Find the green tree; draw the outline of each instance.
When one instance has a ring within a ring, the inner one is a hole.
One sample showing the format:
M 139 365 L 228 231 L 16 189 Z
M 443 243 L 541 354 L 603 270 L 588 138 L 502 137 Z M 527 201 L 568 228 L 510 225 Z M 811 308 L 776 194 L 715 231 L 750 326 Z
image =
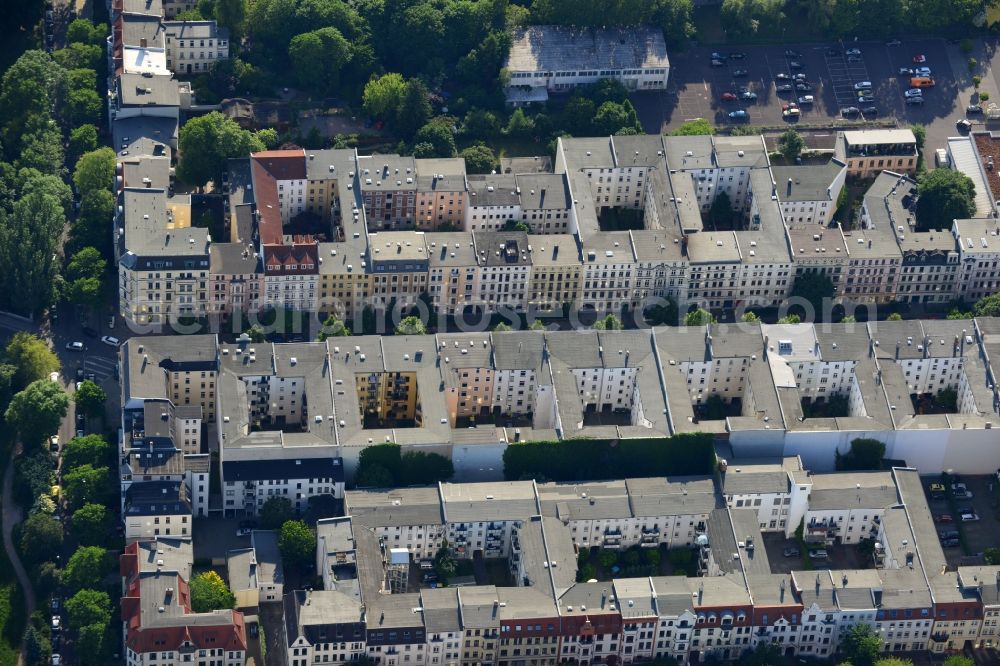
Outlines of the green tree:
M 259 518 L 260 524 L 263 529 L 274 530 L 280 529 L 284 523 L 294 518 L 294 511 L 292 503 L 288 498 L 282 497 L 270 497 L 263 505 L 259 513 Z
M 78 542 L 83 545 L 96 545 L 104 542 L 108 539 L 109 518 L 106 506 L 102 504 L 88 503 L 79 508 L 72 514 L 71 525 L 71 533 Z
M 419 79 L 410 79 L 406 83 L 395 117 L 395 130 L 403 140 L 409 140 L 414 137 L 418 130 L 428 123 L 432 114 L 432 110 L 429 98 L 429 92 L 425 84 Z
M 91 247 L 87 247 L 82 249 L 75 254 L 67 267 L 65 292 L 68 299 L 74 303 L 93 307 L 99 305 L 104 296 L 103 287 L 101 280 L 105 271 L 106 263 L 98 249 Z
M 4 72 L 0 87 L 0 141 L 8 160 L 14 161 L 23 151 L 29 128 L 51 119 L 51 110 L 61 98 L 65 89 L 65 70 L 53 61 L 50 55 L 39 50 L 26 51 Z M 55 166 L 61 168 L 61 162 Z
M 435 572 L 439 577 L 445 580 L 452 576 L 454 576 L 457 570 L 457 561 L 451 547 L 445 542 L 437 551 L 433 559 L 433 564 Z
M 686 326 L 703 326 L 715 323 L 715 318 L 711 313 L 701 308 L 699 308 L 685 315 L 684 324 Z
M 854 666 L 872 666 L 879 657 L 881 649 L 881 639 L 870 625 L 860 623 L 851 626 L 842 637 L 840 647 Z
M 898 313 L 892 313 L 887 317 L 887 321 L 899 321 L 903 320 L 902 314 Z
M 289 54 L 296 76 L 303 87 L 317 88 L 324 93 L 332 93 L 340 83 L 340 75 L 342 68 L 352 59 L 351 43 L 335 27 L 324 27 L 317 30 L 297 35 L 289 43 Z
M 82 193 L 100 190 L 111 190 L 114 184 L 116 164 L 116 154 L 111 148 L 103 147 L 82 155 L 77 162 L 74 170 L 73 179 L 78 192 Z
M 231 43 L 239 43 L 241 37 L 245 26 L 246 12 L 246 0 L 216 0 L 214 10 L 215 17 L 219 25 L 229 29 L 230 35 Z
M 424 154 L 417 155 L 417 149 L 413 150 L 417 157 L 454 157 L 456 150 L 456 145 L 454 135 L 450 127 L 443 122 L 433 121 L 426 124 L 418 130 L 414 138 L 415 145 L 428 144 L 431 149 Z
M 778 319 L 776 323 L 781 324 L 796 324 L 801 323 L 801 317 L 796 314 L 788 314 Z
M 88 20 L 83 18 L 77 18 L 71 22 L 67 29 L 66 37 L 67 43 L 76 43 L 102 45 L 107 33 L 107 26 L 103 24 L 95 25 Z
M 886 447 L 884 443 L 878 440 L 869 438 L 856 438 L 851 441 L 849 452 L 843 455 L 837 452 L 836 463 L 836 469 L 849 471 L 856 470 L 880 470 L 885 455 Z
M 364 111 L 374 118 L 390 120 L 395 120 L 406 89 L 406 83 L 401 74 L 395 73 L 388 73 L 379 77 L 373 77 L 365 86 L 362 99 Z
M 409 316 L 401 320 L 397 326 L 395 332 L 398 335 L 425 335 L 427 332 L 426 327 L 419 317 L 413 316 Z
M 921 175 L 918 182 L 918 195 L 915 212 L 919 230 L 924 231 L 932 229 L 949 229 L 954 219 L 970 218 L 975 212 L 975 187 L 971 179 L 960 171 L 948 169 L 935 169 Z
M 111 238 L 106 229 L 107 221 L 114 216 L 115 199 L 112 193 L 106 190 L 84 193 L 81 197 L 80 211 L 71 229 L 70 235 L 72 248 L 81 249 L 88 247 L 95 247 L 106 260 L 112 258 Z
M 805 142 L 801 135 L 794 129 L 789 129 L 780 135 L 778 142 L 778 149 L 789 164 L 793 164 L 801 154 L 805 147 Z
M 49 493 L 55 481 L 55 466 L 52 457 L 47 451 L 39 450 L 19 457 L 15 463 L 15 487 L 18 499 L 23 505 L 28 505 L 36 501 L 41 495 Z
M 732 225 L 733 211 L 731 200 L 727 192 L 721 191 L 717 195 L 713 201 L 707 215 L 707 219 L 713 230 L 720 228 L 728 228 Z
M 497 159 L 492 149 L 482 143 L 477 143 L 464 149 L 460 152 L 460 156 L 464 159 L 467 172 L 474 174 L 486 174 L 490 173 L 496 169 L 498 165 Z
M 74 396 L 74 400 L 78 411 L 89 417 L 97 417 L 103 414 L 107 396 L 104 390 L 100 386 L 89 380 L 85 380 L 80 385 Z
M 511 326 L 505 322 L 500 322 L 493 328 L 492 332 L 496 333 L 499 332 L 509 332 L 513 330 Z
M 235 596 L 220 576 L 213 569 L 201 573 L 193 577 L 190 582 L 190 590 L 192 610 L 197 613 L 201 613 L 224 609 L 232 609 L 235 605 Z
M 13 379 L 13 386 L 18 389 L 24 388 L 35 381 L 48 378 L 51 373 L 60 370 L 60 362 L 58 358 L 49 347 L 46 342 L 27 332 L 17 332 L 9 341 L 5 350 L 7 361 L 18 369 Z
M 236 123 L 216 111 L 187 121 L 181 128 L 179 141 L 180 157 L 177 174 L 183 181 L 193 185 L 202 186 L 210 181 L 221 182 L 223 172 L 229 159 L 246 156 L 252 152 L 262 151 L 264 147 L 260 139 L 253 133 L 239 127 Z
M 51 657 L 52 651 L 50 638 L 42 628 L 38 627 L 33 624 L 29 624 L 24 634 L 22 642 L 22 652 L 26 666 L 49 666 L 51 663 Z
M 323 326 L 317 336 L 317 341 L 321 342 L 332 337 L 343 337 L 352 335 L 350 329 L 340 320 L 335 315 L 331 315 L 323 322 Z
M 44 173 L 32 168 L 23 168 L 17 171 L 16 179 L 20 181 L 19 195 L 23 197 L 36 192 L 45 195 L 51 196 L 58 200 L 66 216 L 71 212 L 73 204 L 73 194 L 71 189 L 60 176 Z
M 62 582 L 73 592 L 86 588 L 96 589 L 101 587 L 102 580 L 109 570 L 106 549 L 95 546 L 79 547 L 68 560 L 62 574 Z
M 71 509 L 75 510 L 88 503 L 104 503 L 110 494 L 109 471 L 107 467 L 94 467 L 88 464 L 84 464 L 63 475 L 63 493 Z
M 56 259 L 60 236 L 64 229 L 65 219 L 61 203 L 54 197 L 38 192 L 33 192 L 16 201 L 10 214 L 0 207 L 0 265 L 4 265 L 4 271 L 0 273 L 0 293 L 6 294 L 8 308 L 24 313 L 35 313 L 51 304 L 55 291 L 54 285 L 58 270 Z
M 974 660 L 963 655 L 955 654 L 947 657 L 943 662 L 943 666 L 974 666 Z
M 61 421 L 67 413 L 70 398 L 58 383 L 45 379 L 32 382 L 22 391 L 14 395 L 5 413 L 6 422 L 17 431 L 21 439 L 26 445 L 39 443 L 49 436 L 57 432 Z
M 755 648 L 741 658 L 739 663 L 743 666 L 770 666 L 782 663 L 782 649 L 775 643 L 759 643 Z
M 106 637 L 108 629 L 107 623 L 95 623 L 81 627 L 77 632 L 77 653 L 83 666 L 100 666 L 109 662 L 106 653 Z
M 747 311 L 741 316 L 740 321 L 745 322 L 759 322 L 760 320 L 759 316 L 755 312 L 751 311 Z
M 832 281 L 826 274 L 818 272 L 804 272 L 795 277 L 789 298 L 796 298 L 805 300 L 812 307 L 814 320 L 819 321 L 823 311 L 824 302 L 834 297 L 834 287 Z
M 73 128 L 70 132 L 67 159 L 69 162 L 74 163 L 86 152 L 95 150 L 98 146 L 98 132 L 96 126 L 88 123 Z
M 53 559 L 58 554 L 63 542 L 63 533 L 62 524 L 52 516 L 42 513 L 37 513 L 29 516 L 22 524 L 20 542 L 20 552 L 29 563 L 37 563 Z
M 65 444 L 61 453 L 63 470 L 78 468 L 82 465 L 89 465 L 96 467 L 107 465 L 111 458 L 112 447 L 102 435 L 91 434 L 80 437 L 75 437 Z
M 1000 316 L 1000 292 L 980 299 L 973 307 L 973 314 L 977 317 L 995 317 Z
M 715 129 L 707 119 L 699 118 L 684 123 L 670 134 L 673 136 L 711 135 L 715 134 Z
M 451 460 L 439 454 L 416 451 L 406 453 L 401 455 L 400 473 L 396 485 L 406 486 L 415 485 L 426 485 L 449 480 L 454 476 L 454 468 Z
M 22 146 L 21 151 L 14 163 L 20 169 L 26 168 L 35 169 L 43 173 L 54 175 L 60 174 L 62 170 L 64 161 L 64 153 L 61 133 L 53 120 L 45 121 L 38 119 L 37 125 L 33 126 L 20 138 Z
M 360 467 L 356 476 L 356 486 L 366 488 L 388 488 L 395 485 L 395 478 L 391 472 L 385 467 L 379 464 L 371 464 L 364 467 Z
M 665 303 L 658 303 L 645 309 L 644 314 L 647 322 L 653 325 L 666 325 L 675 326 L 678 324 L 679 312 L 677 305 L 672 299 L 667 298 Z
M 85 627 L 96 625 L 107 628 L 111 619 L 111 608 L 109 595 L 105 592 L 88 589 L 81 589 L 65 602 L 65 608 L 68 625 L 74 630 L 78 631 Z
M 308 571 L 312 565 L 315 557 L 315 534 L 302 520 L 289 520 L 282 525 L 279 535 L 279 547 L 286 569 L 304 572 Z
M 593 328 L 596 330 L 622 330 L 624 327 L 620 319 L 615 314 L 608 314 L 607 316 L 595 322 Z
M 81 90 L 70 90 L 67 94 L 62 113 L 68 124 L 76 126 L 88 123 L 93 123 L 100 120 L 103 109 L 103 101 L 94 89 L 83 89 Z
M 523 109 L 519 107 L 513 111 L 504 130 L 507 135 L 517 138 L 530 138 L 534 131 L 534 123 L 532 119 L 526 115 Z

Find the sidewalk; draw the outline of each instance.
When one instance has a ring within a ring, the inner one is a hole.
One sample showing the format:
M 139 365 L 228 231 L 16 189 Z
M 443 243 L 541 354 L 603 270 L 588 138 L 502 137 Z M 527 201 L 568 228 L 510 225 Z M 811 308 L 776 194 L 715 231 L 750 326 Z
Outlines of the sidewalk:
M 12 495 L 14 470 L 14 463 L 17 453 L 17 446 L 12 453 L 3 478 L 2 497 L 3 508 L 2 519 L 2 530 L 3 542 L 6 553 L 13 567 L 20 586 L 24 592 L 26 617 L 30 617 L 35 609 L 35 593 L 30 580 L 20 560 L 12 540 L 12 532 L 13 526 L 22 520 L 22 512 L 20 507 L 14 503 Z M 24 666 L 23 654 L 18 654 L 18 666 Z

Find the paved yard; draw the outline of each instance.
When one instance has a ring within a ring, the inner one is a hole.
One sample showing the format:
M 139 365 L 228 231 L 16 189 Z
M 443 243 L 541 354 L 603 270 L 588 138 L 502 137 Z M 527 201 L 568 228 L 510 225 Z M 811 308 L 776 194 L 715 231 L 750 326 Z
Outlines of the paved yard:
M 970 562 L 965 558 L 975 556 L 991 547 L 1000 547 L 1000 510 L 996 490 L 996 476 L 990 476 L 965 476 L 961 479 L 973 493 L 973 498 L 954 500 L 930 500 L 928 485 L 941 479 L 937 476 L 928 476 L 923 479 L 930 509 L 940 531 L 947 530 L 958 530 L 962 533 L 967 552 L 960 547 L 951 547 L 943 549 L 950 567 Z M 972 508 L 980 520 L 972 522 L 961 522 L 956 510 Z M 952 517 L 953 523 L 940 523 L 937 517 L 945 513 Z
M 209 518 L 195 518 L 193 527 L 194 559 L 209 559 L 216 560 L 225 558 L 228 551 L 234 549 L 250 547 L 250 537 L 237 537 L 236 533 L 241 519 L 235 519 L 211 517 Z

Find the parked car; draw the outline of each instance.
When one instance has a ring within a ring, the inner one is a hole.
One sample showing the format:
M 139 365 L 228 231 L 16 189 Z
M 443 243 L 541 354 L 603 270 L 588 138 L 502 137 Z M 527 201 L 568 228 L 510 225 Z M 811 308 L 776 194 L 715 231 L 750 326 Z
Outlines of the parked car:
M 902 42 L 898 39 L 893 39 L 886 42 L 886 46 L 893 47 L 901 46 Z
M 800 82 L 800 83 L 795 84 L 795 89 L 800 92 L 809 92 L 813 90 L 812 85 L 807 83 Z
M 874 96 L 868 95 L 859 95 L 857 99 L 858 103 L 867 104 L 873 103 L 876 101 Z
M 789 120 L 795 120 L 799 118 L 801 113 L 800 109 L 796 107 L 797 108 L 791 108 L 784 110 L 782 114 L 784 119 Z
M 936 482 L 929 484 L 928 488 L 931 493 L 939 493 L 943 494 L 946 490 L 944 484 Z
M 748 76 L 748 70 L 742 69 L 737 69 L 732 71 L 732 76 L 736 78 L 742 78 Z
M 802 69 L 803 65 L 800 62 L 796 61 L 789 61 L 788 65 L 790 69 Z
M 731 112 L 728 115 L 731 120 L 746 120 L 749 118 L 749 114 L 743 109 Z
M 120 346 L 120 341 L 117 337 L 111 336 L 102 336 L 101 342 L 109 346 L 116 347 Z
M 828 558 L 828 552 L 824 549 L 821 548 L 817 549 L 812 549 L 808 551 L 810 559 L 824 559 Z
M 931 69 L 928 67 L 919 67 L 914 69 L 915 76 L 922 77 L 930 77 L 932 73 Z
M 787 74 L 783 73 L 779 73 L 774 76 L 775 80 L 782 81 L 786 81 L 791 80 L 791 76 Z
M 794 74 L 792 78 L 793 80 L 797 81 L 808 82 L 807 79 L 807 75 L 803 72 L 799 72 L 795 74 Z
M 971 522 L 978 521 L 979 519 L 978 515 L 973 512 L 965 512 L 960 514 L 960 518 L 962 522 Z
M 54 632 L 60 629 L 60 615 L 51 615 L 51 627 Z
M 721 67 L 725 65 L 725 61 L 713 58 L 712 60 L 711 58 L 710 65 L 713 67 Z
M 798 108 L 798 104 L 795 102 L 790 102 L 782 105 L 782 111 L 786 111 L 790 109 L 794 109 Z
M 898 76 L 904 76 L 909 77 L 914 75 L 914 69 L 907 67 L 900 67 L 897 72 Z
M 923 91 L 918 88 L 909 88 L 904 93 L 904 97 L 908 98 L 917 97 L 923 97 Z
M 84 343 L 80 341 L 74 341 L 66 344 L 65 346 L 66 350 L 80 352 L 84 351 L 85 349 Z
M 59 452 L 59 435 L 52 435 L 49 440 L 49 450 L 52 452 Z
M 785 57 L 790 58 L 800 58 L 803 56 L 800 52 L 790 49 L 786 49 L 784 53 Z
M 784 557 L 799 557 L 801 554 L 799 548 L 793 546 L 784 548 L 783 553 Z
M 956 126 L 961 130 L 966 131 L 970 131 L 972 127 L 972 123 L 968 120 L 963 118 L 956 122 Z
M 859 81 L 854 84 L 854 89 L 857 90 L 873 89 L 872 81 Z
M 878 107 L 873 106 L 861 108 L 861 114 L 867 118 L 876 118 L 879 114 Z
M 944 530 L 939 533 L 940 538 L 945 539 L 952 539 L 950 538 L 959 539 L 959 532 L 953 529 L 951 530 Z
M 976 104 L 971 104 L 966 107 L 966 113 L 970 115 L 975 115 L 983 113 L 983 109 L 980 105 Z
M 52 655 L 51 660 L 51 666 L 61 666 L 61 655 L 57 653 Z
M 951 486 L 951 490 L 954 497 L 959 498 L 964 498 L 969 499 L 973 498 L 973 493 L 968 490 L 967 486 L 963 483 L 953 483 Z
M 780 93 L 785 92 L 789 92 L 793 90 L 793 86 L 790 84 L 780 84 L 776 86 L 776 92 Z
M 798 104 L 803 105 L 814 104 L 814 95 L 805 95 L 798 97 Z
M 733 101 L 737 100 L 737 96 L 735 93 L 726 91 L 720 97 L 721 101 Z
M 251 528 L 239 527 L 236 532 L 236 536 L 241 538 L 250 536 L 253 530 Z
M 934 521 L 941 523 L 952 523 L 954 518 L 949 514 L 939 514 L 934 516 Z
M 912 61 L 914 64 L 918 64 L 925 63 L 927 59 L 924 54 L 917 54 L 913 56 Z
M 941 543 L 942 547 L 947 547 L 945 548 L 953 547 L 957 547 L 961 544 L 959 540 L 956 536 L 955 538 L 946 538 L 941 539 Z
M 436 573 L 425 573 L 422 577 L 422 579 L 425 584 L 429 584 L 438 582 L 439 578 Z
M 721 60 L 726 60 L 728 56 L 726 54 L 719 52 L 712 52 L 711 57 L 712 59 Z
M 51 610 L 55 613 L 58 613 L 61 603 L 60 597 L 56 596 L 53 596 L 50 603 Z
M 923 105 L 924 101 L 923 97 L 916 96 L 918 97 L 907 97 L 905 100 L 906 104 L 913 105 Z
M 740 93 L 740 99 L 746 101 L 756 101 L 758 97 L 756 93 L 752 91 L 746 90 Z
M 851 117 L 856 116 L 861 113 L 859 107 L 849 106 L 841 109 L 841 115 L 844 117 Z
M 845 55 L 850 56 L 854 56 L 858 57 L 862 55 L 861 49 L 856 48 L 852 48 L 845 51 Z

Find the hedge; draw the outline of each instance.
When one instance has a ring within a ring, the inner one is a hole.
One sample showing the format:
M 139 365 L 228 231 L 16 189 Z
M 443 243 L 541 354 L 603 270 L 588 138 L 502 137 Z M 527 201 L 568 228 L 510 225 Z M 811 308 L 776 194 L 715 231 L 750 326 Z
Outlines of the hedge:
M 615 479 L 675 475 L 711 475 L 715 467 L 714 436 L 709 433 L 685 433 L 663 438 L 611 440 L 607 439 L 574 439 L 559 441 L 527 442 L 510 444 L 503 455 L 505 479 L 510 480 L 574 481 Z

